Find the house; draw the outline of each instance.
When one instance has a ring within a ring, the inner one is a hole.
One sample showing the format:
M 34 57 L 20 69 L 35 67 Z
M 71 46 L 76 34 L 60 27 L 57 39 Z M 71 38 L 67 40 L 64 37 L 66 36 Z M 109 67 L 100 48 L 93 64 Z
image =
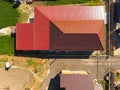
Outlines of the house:
M 38 6 L 34 8 L 35 14 L 34 20 L 35 19 L 33 23 L 20 23 L 16 25 L 16 50 L 45 50 L 72 51 L 89 51 L 100 50 L 104 50 L 105 46 L 105 35 L 104 16 L 104 11 L 103 6 Z
M 93 79 L 91 75 L 84 71 L 75 71 L 63 70 L 60 75 L 60 90 L 103 90 L 101 84 L 97 84 L 99 83 L 95 84 L 93 83 Z
M 88 72 L 82 71 L 70 71 L 66 70 L 68 71 L 64 70 L 61 72 L 60 79 L 60 86 L 61 90 L 94 90 L 94 87 L 93 80 L 92 76 L 87 73 Z

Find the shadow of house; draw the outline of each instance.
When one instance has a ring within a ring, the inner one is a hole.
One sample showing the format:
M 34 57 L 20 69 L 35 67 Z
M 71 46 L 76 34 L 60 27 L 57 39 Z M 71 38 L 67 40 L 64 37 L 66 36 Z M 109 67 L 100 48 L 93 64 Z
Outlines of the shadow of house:
M 15 1 L 13 0 L 2 0 L 4 1 L 12 3 Z
M 112 4 L 111 2 L 110 9 L 110 27 L 111 31 L 114 31 L 116 28 L 116 18 L 115 20 L 116 16 L 115 14 L 116 12 L 116 3 L 114 1 Z
M 120 23 L 120 2 L 118 2 L 120 1 L 116 2 L 114 8 L 115 6 L 114 18 L 114 19 L 116 23 Z
M 120 29 L 117 30 L 112 33 L 113 35 L 113 43 L 116 48 L 120 48 Z
M 20 56 L 33 57 L 46 58 L 52 58 L 50 59 L 55 58 L 57 59 L 58 58 L 65 58 L 63 59 L 67 58 L 65 59 L 70 58 L 82 58 L 86 59 L 89 58 L 93 51 L 67 51 L 69 52 L 61 51 L 16 51 L 15 49 L 14 53 L 15 51 L 14 55 L 16 56 Z
M 16 0 L 14 6 L 13 4 L 13 8 L 18 8 L 20 6 L 21 2 L 20 0 Z
M 56 0 L 40 0 L 43 1 L 58 1 Z
M 50 84 L 49 85 L 48 90 L 61 90 L 60 87 L 60 73 L 58 73 L 54 78 L 50 80 Z
M 110 71 L 106 73 L 104 77 L 105 85 L 105 90 L 114 90 L 114 73 L 111 71 Z

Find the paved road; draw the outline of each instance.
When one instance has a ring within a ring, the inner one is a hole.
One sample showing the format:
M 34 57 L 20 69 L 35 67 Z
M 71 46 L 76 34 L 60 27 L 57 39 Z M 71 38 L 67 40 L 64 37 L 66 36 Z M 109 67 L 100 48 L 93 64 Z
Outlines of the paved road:
M 103 79 L 104 75 L 108 72 L 109 68 L 109 63 L 110 61 L 110 66 L 111 70 L 116 71 L 114 70 L 120 69 L 120 61 L 119 57 L 115 58 L 116 57 L 112 57 L 112 58 L 108 60 L 108 59 L 99 58 L 85 59 L 50 59 L 51 64 L 50 67 L 50 73 L 48 77 L 44 82 L 44 85 L 49 87 L 50 83 L 50 79 L 51 81 L 53 77 L 54 78 L 57 74 L 58 73 L 62 70 L 67 70 L 65 69 L 70 70 L 74 70 L 72 71 L 80 70 L 84 70 L 91 74 L 93 77 L 94 78 L 96 78 Z M 43 90 L 47 90 L 47 89 L 43 89 Z M 53 90 L 51 89 L 49 89 L 49 90 Z
M 120 69 L 120 59 L 113 59 L 115 58 L 108 60 L 99 60 L 98 58 L 98 61 L 94 59 L 58 59 L 54 61 L 55 60 L 50 60 L 54 62 L 51 64 L 50 70 L 53 77 L 55 77 L 53 76 L 57 74 L 55 73 L 57 73 L 61 70 L 65 69 L 72 70 L 84 70 L 90 73 L 94 78 L 96 77 L 97 69 L 98 67 L 98 77 L 101 78 L 105 75 L 108 70 L 109 66 L 109 61 L 110 63 L 110 65 L 111 69 L 116 70 L 116 69 Z

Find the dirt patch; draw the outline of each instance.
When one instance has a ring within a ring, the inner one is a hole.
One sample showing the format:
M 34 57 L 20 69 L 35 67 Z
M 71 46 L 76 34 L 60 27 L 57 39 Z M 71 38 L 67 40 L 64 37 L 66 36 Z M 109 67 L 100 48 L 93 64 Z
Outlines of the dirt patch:
M 15 30 L 15 26 L 10 26 L 0 29 L 0 35 L 10 35 L 11 33 L 11 32 Z
M 46 5 L 44 3 L 46 2 L 39 1 L 35 1 L 31 4 L 26 4 L 24 0 L 23 2 L 18 8 L 18 9 L 20 13 L 19 22 L 22 22 L 20 23 L 25 22 L 29 22 L 29 18 L 34 18 L 34 6 L 41 6 Z
M 40 90 L 40 89 L 42 85 L 42 81 L 47 77 L 49 68 L 49 61 L 47 59 L 35 58 L 26 57 L 12 56 L 4 55 L 0 55 L 0 68 L 4 68 L 5 62 L 8 61 L 12 63 L 14 65 L 12 66 L 18 67 L 22 67 L 27 69 L 31 71 L 36 76 L 32 84 L 33 85 L 29 85 L 34 89 L 32 90 Z
M 26 4 L 21 4 L 18 9 L 20 13 L 19 22 L 23 23 L 24 22 L 28 22 L 29 18 L 29 17 L 33 15 L 33 7 Z

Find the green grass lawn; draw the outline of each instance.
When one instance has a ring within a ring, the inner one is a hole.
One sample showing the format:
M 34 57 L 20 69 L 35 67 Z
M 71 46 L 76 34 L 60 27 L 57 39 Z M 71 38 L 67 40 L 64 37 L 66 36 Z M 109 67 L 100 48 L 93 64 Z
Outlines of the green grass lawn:
M 19 14 L 18 10 L 13 8 L 12 5 L 13 7 L 14 3 L 12 3 L 2 0 L 0 0 L 0 28 L 4 28 L 3 27 L 16 25 L 16 24 L 18 21 Z
M 48 5 L 58 5 L 71 4 L 77 4 L 88 3 L 88 5 L 98 5 L 96 4 L 100 2 L 100 0 L 57 0 L 55 1 L 49 1 L 45 4 Z
M 13 55 L 14 53 L 14 38 L 10 36 L 6 35 L 7 36 L 0 36 L 0 56 L 2 54 Z

